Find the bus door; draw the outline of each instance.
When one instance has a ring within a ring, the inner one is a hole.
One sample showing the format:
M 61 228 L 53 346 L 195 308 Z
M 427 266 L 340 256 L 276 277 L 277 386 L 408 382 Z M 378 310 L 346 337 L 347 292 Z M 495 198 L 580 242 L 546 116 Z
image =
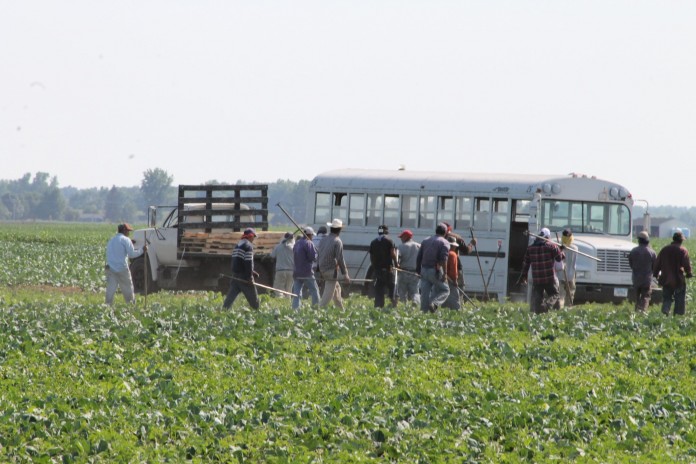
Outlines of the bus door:
M 512 200 L 508 253 L 508 264 L 507 279 L 508 297 L 513 301 L 525 301 L 527 297 L 526 289 L 517 284 L 522 271 L 524 258 L 529 242 L 529 236 L 528 234 L 531 202 L 528 200 L 519 200 Z

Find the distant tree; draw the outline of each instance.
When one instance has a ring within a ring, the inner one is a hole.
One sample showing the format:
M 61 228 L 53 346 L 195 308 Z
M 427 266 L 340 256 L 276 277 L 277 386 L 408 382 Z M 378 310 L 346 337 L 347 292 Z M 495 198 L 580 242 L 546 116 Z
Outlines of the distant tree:
M 292 217 L 299 224 L 306 224 L 306 207 L 309 182 L 305 181 L 296 182 L 288 180 L 279 179 L 274 183 L 269 184 L 269 204 L 270 218 L 269 222 L 274 225 L 291 224 L 291 222 L 280 209 L 276 205 L 280 202 L 283 207 Z
M 66 208 L 67 203 L 59 188 L 57 187 L 49 187 L 40 195 L 39 200 L 32 211 L 34 216 L 40 219 L 51 220 L 59 220 L 63 219 L 63 214 Z
M 119 222 L 123 220 L 123 205 L 126 198 L 119 188 L 112 186 L 107 195 L 104 206 L 104 217 L 107 221 L 114 222 Z
M 170 196 L 171 185 L 173 181 L 173 176 L 170 175 L 165 171 L 159 168 L 149 169 L 144 172 L 144 176 L 140 187 L 146 207 L 150 205 L 155 205 L 164 204 Z
M 13 193 L 4 193 L 0 199 L 3 204 L 6 208 L 9 214 L 9 219 L 18 219 L 22 217 L 23 213 L 23 205 L 21 200 L 17 194 Z

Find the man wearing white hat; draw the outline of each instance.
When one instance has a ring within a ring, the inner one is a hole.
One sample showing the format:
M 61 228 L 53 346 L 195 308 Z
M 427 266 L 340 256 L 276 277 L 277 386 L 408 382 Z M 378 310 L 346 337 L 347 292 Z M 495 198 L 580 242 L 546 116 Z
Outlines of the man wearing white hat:
M 520 277 L 520 283 L 526 284 L 530 266 L 532 271 L 532 292 L 530 304 L 530 308 L 533 313 L 543 313 L 552 308 L 559 309 L 559 292 L 558 281 L 555 275 L 556 263 L 561 263 L 564 258 L 564 254 L 558 246 L 550 240 L 550 230 L 542 227 L 539 237 L 528 247 L 524 257 L 522 273 Z
M 339 308 L 343 309 L 343 303 L 341 295 L 341 289 L 338 277 L 339 268 L 347 285 L 351 282 L 348 273 L 343 254 L 343 244 L 339 236 L 343 226 L 342 220 L 335 218 L 332 222 L 326 224 L 330 229 L 329 235 L 322 239 L 318 247 L 318 266 L 321 276 L 325 283 L 323 292 L 321 296 L 319 304 L 320 308 L 326 308 L 332 300 Z

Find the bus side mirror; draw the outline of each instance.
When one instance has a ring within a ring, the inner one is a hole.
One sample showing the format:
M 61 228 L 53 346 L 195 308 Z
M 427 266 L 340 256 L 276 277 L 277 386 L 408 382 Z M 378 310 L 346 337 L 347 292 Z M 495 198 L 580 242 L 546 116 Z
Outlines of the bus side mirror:
M 148 227 L 153 228 L 155 228 L 157 223 L 157 210 L 155 206 L 150 206 L 148 212 Z

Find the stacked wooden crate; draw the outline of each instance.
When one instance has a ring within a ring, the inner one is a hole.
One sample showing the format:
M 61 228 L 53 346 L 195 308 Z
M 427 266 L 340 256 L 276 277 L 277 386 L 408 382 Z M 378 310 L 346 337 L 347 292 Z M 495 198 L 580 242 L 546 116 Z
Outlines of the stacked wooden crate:
M 230 254 L 232 250 L 241 239 L 242 232 L 184 232 L 181 241 L 181 248 L 186 250 L 186 252 L 191 253 L 224 254 Z M 270 253 L 275 246 L 284 238 L 284 232 L 278 232 L 260 231 L 254 242 L 254 248 L 256 253 Z

